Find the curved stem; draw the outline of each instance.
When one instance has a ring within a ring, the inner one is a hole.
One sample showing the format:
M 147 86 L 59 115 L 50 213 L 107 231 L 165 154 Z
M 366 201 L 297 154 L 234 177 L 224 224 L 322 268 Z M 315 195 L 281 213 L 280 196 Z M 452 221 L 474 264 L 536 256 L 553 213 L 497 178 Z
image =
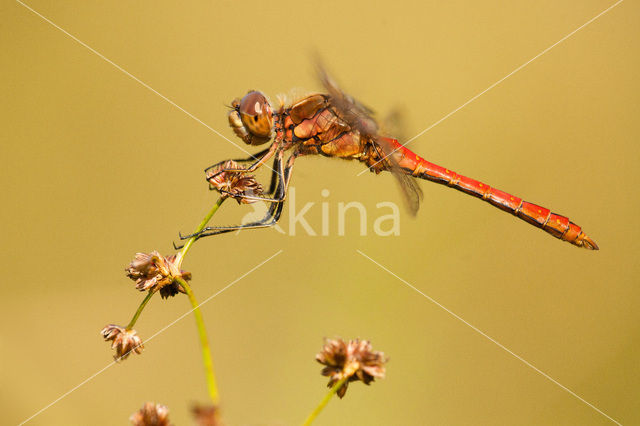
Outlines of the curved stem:
M 218 405 L 219 398 L 211 353 L 204 322 L 198 303 L 190 286 L 184 279 L 177 277 L 175 279 L 182 287 L 186 293 L 192 306 L 201 345 L 202 356 L 206 379 L 210 397 L 214 405 Z M 220 197 L 209 212 L 204 218 L 194 232 L 196 234 L 203 230 L 222 204 L 226 198 Z M 184 258 L 193 244 L 197 240 L 197 236 L 190 237 L 177 256 L 175 262 L 179 270 Z
M 224 197 L 220 197 L 210 211 L 205 217 L 193 233 L 196 234 L 203 230 L 212 217 L 216 212 L 226 198 Z M 182 249 L 178 254 L 175 263 L 179 269 L 184 258 L 189 250 L 193 244 L 197 240 L 197 236 L 192 236 L 194 237 L 189 238 L 187 242 Z
M 212 359 L 206 331 L 204 321 L 197 301 L 192 290 L 186 281 L 180 277 L 176 277 L 175 280 L 182 286 L 191 302 L 200 340 L 202 351 L 202 355 L 208 389 L 212 401 L 214 405 L 218 405 L 219 399 Z
M 346 375 L 336 383 L 325 396 L 314 410 L 312 411 L 303 424 L 305 426 L 310 425 L 315 419 L 327 404 L 333 396 L 345 383 L 349 379 L 349 375 Z
M 208 388 L 211 399 L 214 405 L 217 405 L 219 399 L 212 359 L 207 336 L 203 318 L 197 301 L 188 283 L 182 277 L 174 277 L 174 281 L 178 283 L 185 291 L 190 301 L 196 322 L 202 350 L 202 354 Z M 131 329 L 135 324 L 147 304 L 156 291 L 149 291 L 145 298 L 141 303 L 127 327 L 127 329 Z M 209 212 L 202 221 L 194 233 L 202 231 L 226 198 L 220 197 Z M 197 235 L 190 238 L 176 257 L 175 264 L 179 270 L 185 256 L 193 244 L 197 239 Z
M 151 298 L 155 293 L 154 291 L 149 291 L 139 306 L 137 310 L 131 320 L 127 326 L 128 331 L 129 330 L 133 328 L 144 308 Z
M 156 292 L 150 290 L 141 303 L 128 325 L 126 329 L 131 329 L 135 325 L 147 303 Z M 195 233 L 202 231 L 207 224 L 226 198 L 220 197 L 195 231 Z M 187 242 L 178 254 L 176 258 L 176 263 L 179 269 L 184 257 L 197 238 L 192 236 Z

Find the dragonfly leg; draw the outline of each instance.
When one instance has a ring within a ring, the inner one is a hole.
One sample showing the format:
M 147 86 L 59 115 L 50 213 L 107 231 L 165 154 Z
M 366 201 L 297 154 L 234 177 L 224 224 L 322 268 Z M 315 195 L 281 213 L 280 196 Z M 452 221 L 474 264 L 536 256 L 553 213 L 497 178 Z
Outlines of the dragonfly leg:
M 276 157 L 274 164 L 274 169 L 280 172 L 273 171 L 277 178 L 277 186 L 272 197 L 275 201 L 271 205 L 263 218 L 257 221 L 245 224 L 230 226 L 208 227 L 197 233 L 186 235 L 179 235 L 180 239 L 183 240 L 195 237 L 198 239 L 213 235 L 217 235 L 242 229 L 251 229 L 264 228 L 273 226 L 279 221 L 283 208 L 294 162 L 301 153 L 295 152 L 288 158 L 286 165 L 283 166 L 282 157 L 282 151 L 280 151 Z M 182 248 L 173 244 L 176 249 Z
M 301 155 L 297 150 L 288 158 L 287 163 L 281 171 L 277 171 L 274 163 L 274 169 L 268 194 L 274 194 L 269 197 L 264 197 L 241 194 L 232 196 L 236 199 L 241 199 L 254 202 L 259 201 L 274 203 L 277 203 L 285 201 L 290 178 L 290 173 L 296 158 Z M 284 191 L 281 196 L 275 196 L 275 186 L 280 183 L 280 179 L 284 179 Z M 231 195 L 231 193 L 224 190 L 220 190 L 221 193 Z
M 179 239 L 183 240 L 195 237 L 198 239 L 209 236 L 222 234 L 242 229 L 254 229 L 270 227 L 275 225 L 279 220 L 283 209 L 284 203 L 275 203 L 277 204 L 272 204 L 272 206 L 263 218 L 258 221 L 253 222 L 241 225 L 214 227 L 207 227 L 201 232 L 189 235 L 179 235 Z M 180 246 L 173 245 L 178 249 L 182 247 Z
M 225 164 L 228 160 L 223 161 L 210 166 L 205 169 L 206 180 L 208 181 L 211 179 L 224 172 L 239 172 L 243 173 L 252 172 L 261 166 L 272 157 L 280 145 L 277 141 L 272 143 L 270 147 L 256 154 L 244 159 L 232 160 L 238 162 L 249 162 L 254 161 L 251 165 L 245 168 L 224 168 L 218 171 L 214 174 L 209 174 L 210 170 L 217 168 Z
M 196 233 L 185 235 L 179 234 L 179 238 L 183 240 L 195 237 L 198 239 L 208 236 L 221 234 L 241 229 L 251 229 L 269 227 L 276 224 L 281 214 L 283 206 L 283 202 L 276 202 L 271 205 L 263 218 L 257 221 L 241 225 L 212 227 L 206 227 L 201 231 Z M 274 163 L 274 174 L 278 176 L 277 182 L 277 186 L 273 195 L 274 198 L 282 198 L 282 195 L 285 191 L 285 186 L 284 171 L 282 161 L 282 152 L 279 152 L 276 156 Z
M 254 202 L 261 201 L 265 202 L 274 203 L 280 202 L 284 200 L 284 198 L 276 198 L 270 197 L 256 196 L 241 194 L 235 194 L 235 195 L 228 191 L 224 190 L 220 190 L 219 192 L 228 196 L 235 199 L 240 199 L 249 201 Z
M 239 158 L 231 159 L 231 160 L 239 163 L 242 162 L 250 162 L 258 160 L 258 159 L 266 154 L 271 148 L 272 147 L 269 147 L 255 154 L 253 154 L 246 158 Z M 212 165 L 206 168 L 205 171 L 209 170 L 213 168 L 218 167 L 224 164 L 224 163 L 229 160 L 226 160 L 219 162 Z

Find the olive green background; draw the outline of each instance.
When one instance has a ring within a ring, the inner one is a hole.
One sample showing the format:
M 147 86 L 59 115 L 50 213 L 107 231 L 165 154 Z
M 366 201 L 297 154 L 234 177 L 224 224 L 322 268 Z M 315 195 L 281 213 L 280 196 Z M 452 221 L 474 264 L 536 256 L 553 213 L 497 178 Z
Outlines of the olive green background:
M 318 420 L 319 425 L 611 424 L 610 420 L 356 252 L 360 250 L 622 424 L 640 424 L 638 208 L 640 86 L 638 82 L 640 5 L 626 0 L 411 143 L 409 147 L 428 159 L 569 216 L 599 243 L 599 253 L 578 249 L 466 195 L 423 181 L 425 201 L 415 220 L 402 211 L 400 237 L 373 235 L 372 223 L 383 211 L 375 203 L 401 201 L 390 175 L 359 174 L 361 164 L 323 158 L 300 158 L 293 177 L 297 208 L 315 201 L 306 218 L 318 233 L 321 227 L 321 202 L 329 203 L 330 236 L 309 236 L 298 226 L 296 237 L 262 229 L 206 239 L 196 243 L 183 265 L 193 273 L 194 292 L 203 301 L 282 249 L 282 253 L 203 305 L 219 381 L 224 418 L 229 425 L 298 425 L 327 391 L 314 358 L 325 336 L 363 337 L 390 356 L 386 379 L 367 387 L 355 382 L 343 400 L 332 400 Z M 18 424 L 111 362 L 112 352 L 98 333 L 109 322 L 126 325 L 142 297 L 122 272 L 136 251 L 158 250 L 169 255 L 178 232 L 192 230 L 216 200 L 203 179 L 203 168 L 222 159 L 242 157 L 244 153 L 15 1 L 0 4 L 2 64 L 1 149 L 2 209 L 0 213 L 3 281 L 0 345 L 0 409 L 3 424 Z M 382 114 L 397 106 L 405 109 L 405 137 L 416 135 L 611 5 L 613 1 L 533 2 L 285 2 L 59 2 L 30 0 L 31 7 L 239 145 L 226 121 L 226 105 L 249 89 L 260 89 L 273 98 L 292 89 L 320 90 L 313 73 L 312 52 L 318 51 L 343 87 Z M 147 400 L 168 404 L 174 424 L 190 424 L 189 405 L 207 398 L 193 318 L 187 316 L 147 343 L 144 352 L 104 371 L 31 421 L 30 425 L 126 425 L 128 416 Z M 164 301 L 154 298 L 135 327 L 145 340 L 190 309 L 185 297 Z M 337 205 L 353 200 L 367 207 L 369 236 L 360 236 L 355 212 L 349 213 L 346 236 L 337 236 Z M 233 224 L 253 208 L 228 202 L 213 222 Z M 281 223 L 286 230 L 291 216 L 287 206 Z

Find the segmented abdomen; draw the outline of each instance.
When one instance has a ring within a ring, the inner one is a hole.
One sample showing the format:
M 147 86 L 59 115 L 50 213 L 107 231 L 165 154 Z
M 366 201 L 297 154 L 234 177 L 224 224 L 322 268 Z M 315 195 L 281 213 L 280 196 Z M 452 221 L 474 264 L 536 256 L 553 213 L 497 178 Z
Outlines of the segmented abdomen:
M 456 173 L 450 170 L 429 162 L 418 156 L 395 141 L 397 151 L 394 155 L 395 160 L 402 169 L 416 177 L 447 185 L 466 193 L 482 199 L 499 208 L 508 212 L 558 238 L 569 243 L 592 250 L 598 250 L 597 244 L 582 231 L 581 227 L 572 222 L 566 217 L 552 212 L 548 209 L 526 201 L 478 181 Z

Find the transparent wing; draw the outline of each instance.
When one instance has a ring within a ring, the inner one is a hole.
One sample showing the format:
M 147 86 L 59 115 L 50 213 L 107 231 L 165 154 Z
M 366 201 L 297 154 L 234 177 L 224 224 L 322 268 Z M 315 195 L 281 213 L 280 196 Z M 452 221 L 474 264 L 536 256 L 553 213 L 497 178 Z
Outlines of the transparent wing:
M 338 109 L 343 117 L 342 118 L 361 133 L 367 135 L 374 135 L 378 134 L 378 124 L 373 117 L 374 113 L 372 109 L 364 105 L 340 89 L 335 81 L 329 75 L 319 61 L 317 61 L 317 69 L 319 78 L 331 99 L 331 104 Z
M 411 215 L 415 216 L 418 212 L 423 195 L 422 191 L 415 179 L 401 168 L 397 163 L 395 159 L 399 152 L 394 152 L 396 147 L 392 145 L 387 138 L 379 137 L 374 141 L 380 150 L 380 158 L 385 158 L 383 161 L 386 167 L 392 174 L 398 184 L 407 208 Z
M 396 162 L 392 161 L 393 172 L 404 196 L 409 210 L 412 215 L 416 214 L 419 208 L 420 203 L 423 198 L 423 193 L 417 180 L 398 168 Z M 407 140 L 404 130 L 406 127 L 405 115 L 403 109 L 395 107 L 382 119 L 381 129 L 380 133 L 387 136 L 391 136 L 397 140 L 402 141 Z M 381 158 L 388 156 L 396 150 L 397 146 L 390 146 L 383 140 L 376 141 L 385 154 Z M 394 157 L 393 153 L 389 158 Z
M 386 158 L 383 162 L 386 169 L 392 173 L 399 186 L 409 212 L 415 217 L 418 210 L 423 194 L 416 181 L 402 169 L 398 165 L 395 159 L 398 152 L 394 153 L 395 148 L 388 139 L 380 135 L 380 127 L 373 115 L 374 111 L 340 89 L 336 82 L 329 75 L 318 59 L 316 63 L 319 78 L 331 99 L 331 103 L 340 113 L 349 125 L 374 142 L 381 158 Z M 399 124 L 401 116 L 398 110 L 390 115 L 390 128 L 394 123 Z

